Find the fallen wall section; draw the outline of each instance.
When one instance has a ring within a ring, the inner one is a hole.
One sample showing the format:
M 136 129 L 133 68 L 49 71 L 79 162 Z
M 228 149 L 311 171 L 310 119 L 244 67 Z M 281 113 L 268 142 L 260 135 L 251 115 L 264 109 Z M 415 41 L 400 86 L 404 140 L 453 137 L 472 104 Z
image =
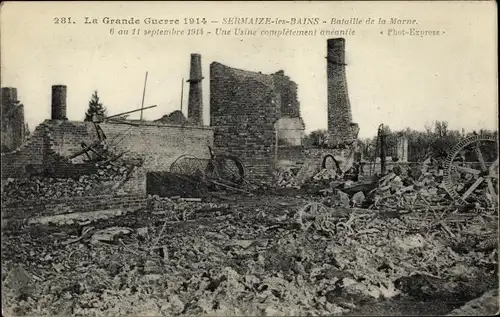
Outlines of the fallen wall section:
M 60 215 L 67 215 L 80 212 L 101 211 L 116 209 L 125 212 L 147 207 L 147 197 L 140 195 L 102 195 L 100 196 L 75 197 L 70 199 L 37 199 L 29 201 L 15 202 L 6 204 L 2 204 L 2 222 L 8 223 L 29 221 L 31 219 L 42 217 L 48 217 Z

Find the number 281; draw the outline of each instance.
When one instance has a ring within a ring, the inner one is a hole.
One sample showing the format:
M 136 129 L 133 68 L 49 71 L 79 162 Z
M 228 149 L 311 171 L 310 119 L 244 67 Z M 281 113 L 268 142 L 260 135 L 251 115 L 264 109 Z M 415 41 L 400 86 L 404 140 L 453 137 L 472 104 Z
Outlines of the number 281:
M 54 24 L 68 24 L 73 23 L 72 19 L 70 18 L 72 17 L 54 17 Z

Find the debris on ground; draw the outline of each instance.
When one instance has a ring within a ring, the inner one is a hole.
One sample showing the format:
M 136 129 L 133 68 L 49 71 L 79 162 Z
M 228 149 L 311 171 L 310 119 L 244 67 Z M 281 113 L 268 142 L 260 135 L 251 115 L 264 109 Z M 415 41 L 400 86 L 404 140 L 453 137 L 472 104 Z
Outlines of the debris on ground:
M 121 227 L 110 227 L 105 229 L 104 229 L 97 232 L 92 235 L 91 240 L 92 243 L 105 242 L 114 242 L 117 237 L 130 234 L 133 231 L 129 228 Z
M 24 226 L 15 232 L 5 232 L 3 241 L 2 292 L 3 305 L 7 315 L 48 315 L 57 314 L 87 316 L 122 315 L 310 315 L 343 314 L 365 305 L 400 296 L 422 299 L 433 298 L 463 301 L 470 300 L 497 286 L 498 258 L 495 236 L 498 231 L 498 217 L 486 213 L 470 216 L 445 211 L 436 217 L 417 210 L 412 214 L 392 215 L 382 210 L 327 205 L 332 196 L 308 199 L 279 196 L 248 197 L 244 195 L 228 203 L 201 201 L 186 201 L 179 198 L 150 197 L 149 208 L 84 225 Z M 24 266 L 20 286 L 13 286 L 12 279 L 20 265 Z
M 412 302 L 438 298 L 448 303 L 456 301 L 456 307 L 498 286 L 498 215 L 486 209 L 464 214 L 446 193 L 441 174 L 424 163 L 420 168 L 396 166 L 388 174 L 369 181 L 323 169 L 299 186 L 295 182 L 299 168 L 291 166 L 280 169 L 277 174 L 277 183 L 254 186 L 219 185 L 219 192 L 201 197 L 172 197 L 148 196 L 146 208 L 107 217 L 68 222 L 28 224 L 4 233 L 2 277 L 2 297 L 8 315 L 45 315 L 58 314 L 83 316 L 126 315 L 306 315 L 345 314 L 388 299 L 407 298 Z M 10 180 L 3 185 L 2 198 L 22 201 L 42 197 L 69 197 L 87 194 L 109 183 L 118 184 L 135 170 L 109 167 L 93 175 L 67 180 L 32 177 L 30 181 Z M 295 195 L 276 195 L 277 188 L 295 191 Z M 223 200 L 223 190 L 234 192 L 232 199 Z
M 109 164 L 101 166 L 97 169 L 97 172 L 87 175 L 82 175 L 77 178 L 57 178 L 41 176 L 32 176 L 26 179 L 20 178 L 11 178 L 4 184 L 2 192 L 2 202 L 5 203 L 48 198 L 52 199 L 100 195 L 108 189 L 116 192 L 132 176 L 134 171 L 143 163 L 130 160 L 118 160 L 113 162 L 113 165 Z

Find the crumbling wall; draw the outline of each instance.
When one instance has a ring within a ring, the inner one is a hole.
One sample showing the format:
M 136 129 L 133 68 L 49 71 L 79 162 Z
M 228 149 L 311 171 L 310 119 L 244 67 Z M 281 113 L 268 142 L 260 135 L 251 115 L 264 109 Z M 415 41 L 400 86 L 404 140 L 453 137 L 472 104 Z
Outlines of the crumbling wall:
M 280 114 L 282 116 L 286 116 L 294 118 L 300 118 L 300 103 L 297 96 L 298 85 L 290 79 L 290 77 L 285 75 L 282 70 L 272 74 L 275 86 L 276 91 L 280 94 L 280 103 L 281 101 Z
M 121 124 L 114 124 L 106 123 L 100 125 L 106 135 L 108 144 L 118 152 L 126 151 L 124 158 L 141 158 L 145 161 L 142 166 L 134 172 L 131 178 L 125 185 L 126 192 L 134 193 L 146 193 L 146 171 L 168 171 L 172 162 L 182 154 L 190 154 L 202 158 L 208 158 L 208 145 L 213 145 L 213 132 L 210 128 L 174 126 L 149 122 L 145 122 L 140 126 L 132 126 Z M 95 128 L 91 122 L 82 122 L 58 120 L 47 120 L 36 129 L 28 142 L 17 151 L 2 156 L 2 178 L 11 177 L 21 177 L 28 164 L 41 165 L 53 165 L 55 161 L 60 160 L 82 149 L 81 142 L 89 144 L 97 139 Z M 82 163 L 83 155 L 72 160 L 72 163 Z
M 17 88 L 3 87 L 1 95 L 1 141 L 2 153 L 9 152 L 15 150 L 23 143 L 25 135 L 24 106 L 17 100 Z
M 286 145 L 284 146 L 279 146 L 278 149 L 278 161 L 284 161 L 295 164 L 299 164 L 303 162 L 306 158 L 306 151 L 304 147 L 302 146 L 290 146 Z
M 275 124 L 275 128 L 278 134 L 278 144 L 281 145 L 296 146 L 300 146 L 305 133 L 304 134 L 305 126 L 303 120 L 299 117 L 281 117 Z
M 184 125 L 187 124 L 188 120 L 180 110 L 176 110 L 167 115 L 165 115 L 159 119 L 155 120 L 155 122 L 166 124 L 180 125 Z
M 202 158 L 208 158 L 208 144 L 212 145 L 213 132 L 210 128 L 192 127 L 188 126 L 184 127 L 150 122 L 144 122 L 139 126 L 131 126 L 123 124 L 105 123 L 99 125 L 106 135 L 108 144 L 119 152 L 128 151 L 123 157 L 139 157 L 144 159 L 143 168 L 148 171 L 168 170 L 172 162 L 182 154 L 190 154 Z M 53 121 L 51 125 L 51 135 L 53 146 L 57 153 L 67 156 L 81 149 L 82 140 L 88 144 L 97 139 L 95 128 L 93 124 L 88 122 L 62 121 Z
M 233 68 L 215 62 L 210 65 L 210 105 L 211 123 L 214 128 L 214 143 L 216 151 L 238 156 L 246 166 L 248 177 L 252 179 L 268 179 L 272 176 L 275 162 L 279 155 L 277 145 L 278 136 L 291 147 L 300 145 L 304 128 L 302 119 L 300 117 L 300 104 L 297 98 L 297 85 L 281 71 L 270 75 Z M 286 118 L 280 122 L 279 118 Z M 294 150 L 292 155 L 297 156 Z
M 25 167 L 28 165 L 39 165 L 43 163 L 44 157 L 44 144 L 46 139 L 47 127 L 44 122 L 35 129 L 25 143 L 15 150 L 11 152 L 1 154 L 1 174 L 2 178 L 15 177 L 22 177 L 25 172 Z
M 280 97 L 276 92 L 273 77 L 269 75 L 232 68 L 215 62 L 210 65 L 210 106 L 211 124 L 214 128 L 214 148 L 216 152 L 236 155 L 242 160 L 246 167 L 249 179 L 262 179 L 272 176 L 272 168 L 275 152 L 276 136 L 274 124 L 279 118 L 281 102 Z

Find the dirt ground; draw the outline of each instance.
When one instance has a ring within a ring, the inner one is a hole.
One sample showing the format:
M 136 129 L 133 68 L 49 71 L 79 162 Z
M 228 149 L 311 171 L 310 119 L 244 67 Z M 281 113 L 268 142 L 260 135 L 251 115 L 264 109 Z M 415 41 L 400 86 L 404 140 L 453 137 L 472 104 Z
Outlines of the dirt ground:
M 426 214 L 393 215 L 371 210 L 324 207 L 316 197 L 302 197 L 289 191 L 284 193 L 253 196 L 235 195 L 203 202 L 157 201 L 145 209 L 112 218 L 90 223 L 31 225 L 4 229 L 2 233 L 2 295 L 4 316 L 95 316 L 124 315 L 132 316 L 189 315 L 247 316 L 294 315 L 394 315 L 445 314 L 487 291 L 498 287 L 498 264 L 497 241 L 488 242 L 498 231 L 498 217 L 494 215 L 447 215 L 442 219 L 461 218 L 462 227 L 453 228 L 451 219 L 447 226 Z

